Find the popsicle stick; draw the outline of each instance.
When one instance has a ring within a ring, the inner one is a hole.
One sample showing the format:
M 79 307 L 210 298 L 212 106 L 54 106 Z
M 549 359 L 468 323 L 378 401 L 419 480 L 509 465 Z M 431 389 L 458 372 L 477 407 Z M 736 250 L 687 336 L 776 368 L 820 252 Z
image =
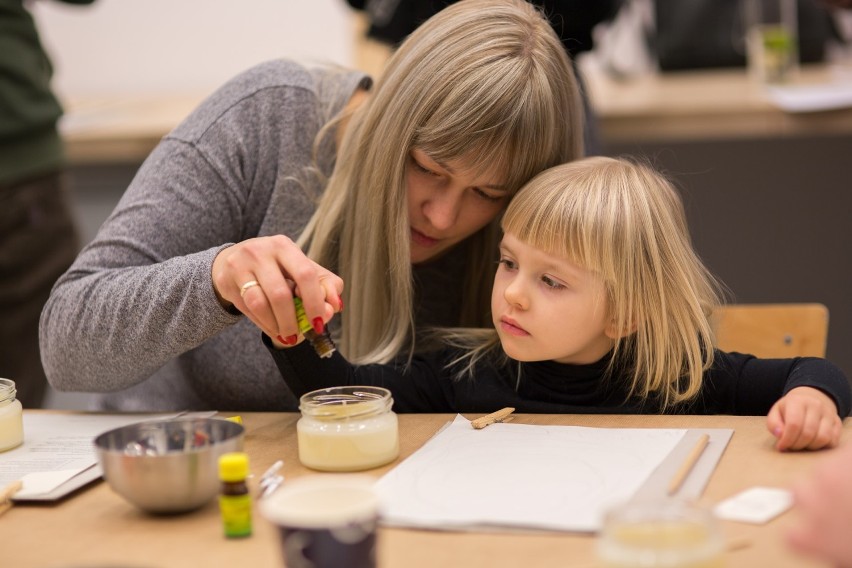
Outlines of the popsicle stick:
M 491 424 L 504 421 L 516 408 L 511 407 L 507 407 L 492 413 L 473 420 L 470 422 L 474 429 L 481 429 Z
M 0 516 L 12 507 L 12 497 L 16 492 L 20 490 L 22 486 L 22 482 L 19 480 L 10 483 L 0 491 Z

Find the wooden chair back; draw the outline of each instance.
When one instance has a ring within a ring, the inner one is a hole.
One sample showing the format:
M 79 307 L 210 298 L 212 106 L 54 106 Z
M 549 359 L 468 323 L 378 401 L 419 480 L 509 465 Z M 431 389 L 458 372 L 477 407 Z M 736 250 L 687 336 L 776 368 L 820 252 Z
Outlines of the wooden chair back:
M 763 358 L 787 358 L 799 356 L 825 357 L 829 316 L 827 307 L 819 303 L 797 304 L 790 304 L 735 304 L 720 307 L 712 316 L 711 321 L 716 335 L 717 347 L 723 351 L 734 351 L 751 354 Z

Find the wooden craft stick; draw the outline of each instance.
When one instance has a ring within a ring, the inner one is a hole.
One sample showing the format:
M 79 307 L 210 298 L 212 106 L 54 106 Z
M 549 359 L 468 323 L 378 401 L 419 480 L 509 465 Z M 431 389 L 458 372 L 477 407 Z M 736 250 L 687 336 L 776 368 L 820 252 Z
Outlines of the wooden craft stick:
M 22 488 L 22 481 L 18 480 L 10 483 L 0 491 L 0 503 L 10 500 L 13 495 Z
M 471 425 L 476 429 L 481 429 L 496 422 L 501 422 L 507 419 L 512 412 L 516 409 L 512 407 L 507 407 L 471 421 Z
M 709 441 L 709 436 L 706 434 L 702 434 L 682 465 L 673 477 L 668 488 L 668 494 L 672 495 L 677 492 L 701 456 Z
M 0 491 L 0 515 L 1 515 L 11 508 L 12 504 L 11 498 L 16 492 L 20 490 L 22 486 L 22 482 L 19 480 L 10 483 Z
M 727 541 L 726 548 L 726 552 L 732 552 L 742 550 L 748 548 L 752 545 L 752 540 L 744 537 L 736 537 L 738 538 L 733 538 Z

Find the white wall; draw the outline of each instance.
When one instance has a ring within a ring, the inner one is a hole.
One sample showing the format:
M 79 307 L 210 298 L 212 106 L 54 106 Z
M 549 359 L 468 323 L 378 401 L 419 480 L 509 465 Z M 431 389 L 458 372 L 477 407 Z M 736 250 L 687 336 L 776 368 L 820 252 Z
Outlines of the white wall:
M 45 0 L 37 0 L 29 6 L 37 22 L 42 39 L 55 65 L 54 88 L 63 97 L 136 94 L 208 93 L 239 71 L 264 60 L 283 56 L 308 61 L 329 61 L 352 66 L 353 28 L 350 9 L 344 0 L 97 0 L 89 6 L 77 6 Z

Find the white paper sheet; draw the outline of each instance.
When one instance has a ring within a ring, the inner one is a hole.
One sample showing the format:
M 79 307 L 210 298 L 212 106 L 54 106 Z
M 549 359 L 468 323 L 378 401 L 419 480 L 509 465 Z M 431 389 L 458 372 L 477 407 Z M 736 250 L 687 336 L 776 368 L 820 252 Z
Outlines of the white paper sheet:
M 454 422 L 378 481 L 376 487 L 383 504 L 382 516 L 384 524 L 450 530 L 479 529 L 490 526 L 590 532 L 600 529 L 603 512 L 613 504 L 628 500 L 676 446 L 686 431 L 681 429 L 635 429 L 495 424 L 476 431 L 465 418 L 457 416 Z
M 852 107 L 852 82 L 839 82 L 811 85 L 774 86 L 766 88 L 769 100 L 784 111 L 792 113 L 815 112 Z
M 24 487 L 13 496 L 15 500 L 39 499 L 43 496 L 57 497 L 54 490 L 93 468 L 98 468 L 98 475 L 83 475 L 80 479 L 88 482 L 101 475 L 93 441 L 96 436 L 113 428 L 146 420 L 168 418 L 176 415 L 150 414 L 70 414 L 24 413 L 23 417 L 24 433 L 24 442 L 22 446 L 0 454 L 0 489 L 15 480 L 21 480 Z M 76 488 L 72 483 L 68 491 Z

